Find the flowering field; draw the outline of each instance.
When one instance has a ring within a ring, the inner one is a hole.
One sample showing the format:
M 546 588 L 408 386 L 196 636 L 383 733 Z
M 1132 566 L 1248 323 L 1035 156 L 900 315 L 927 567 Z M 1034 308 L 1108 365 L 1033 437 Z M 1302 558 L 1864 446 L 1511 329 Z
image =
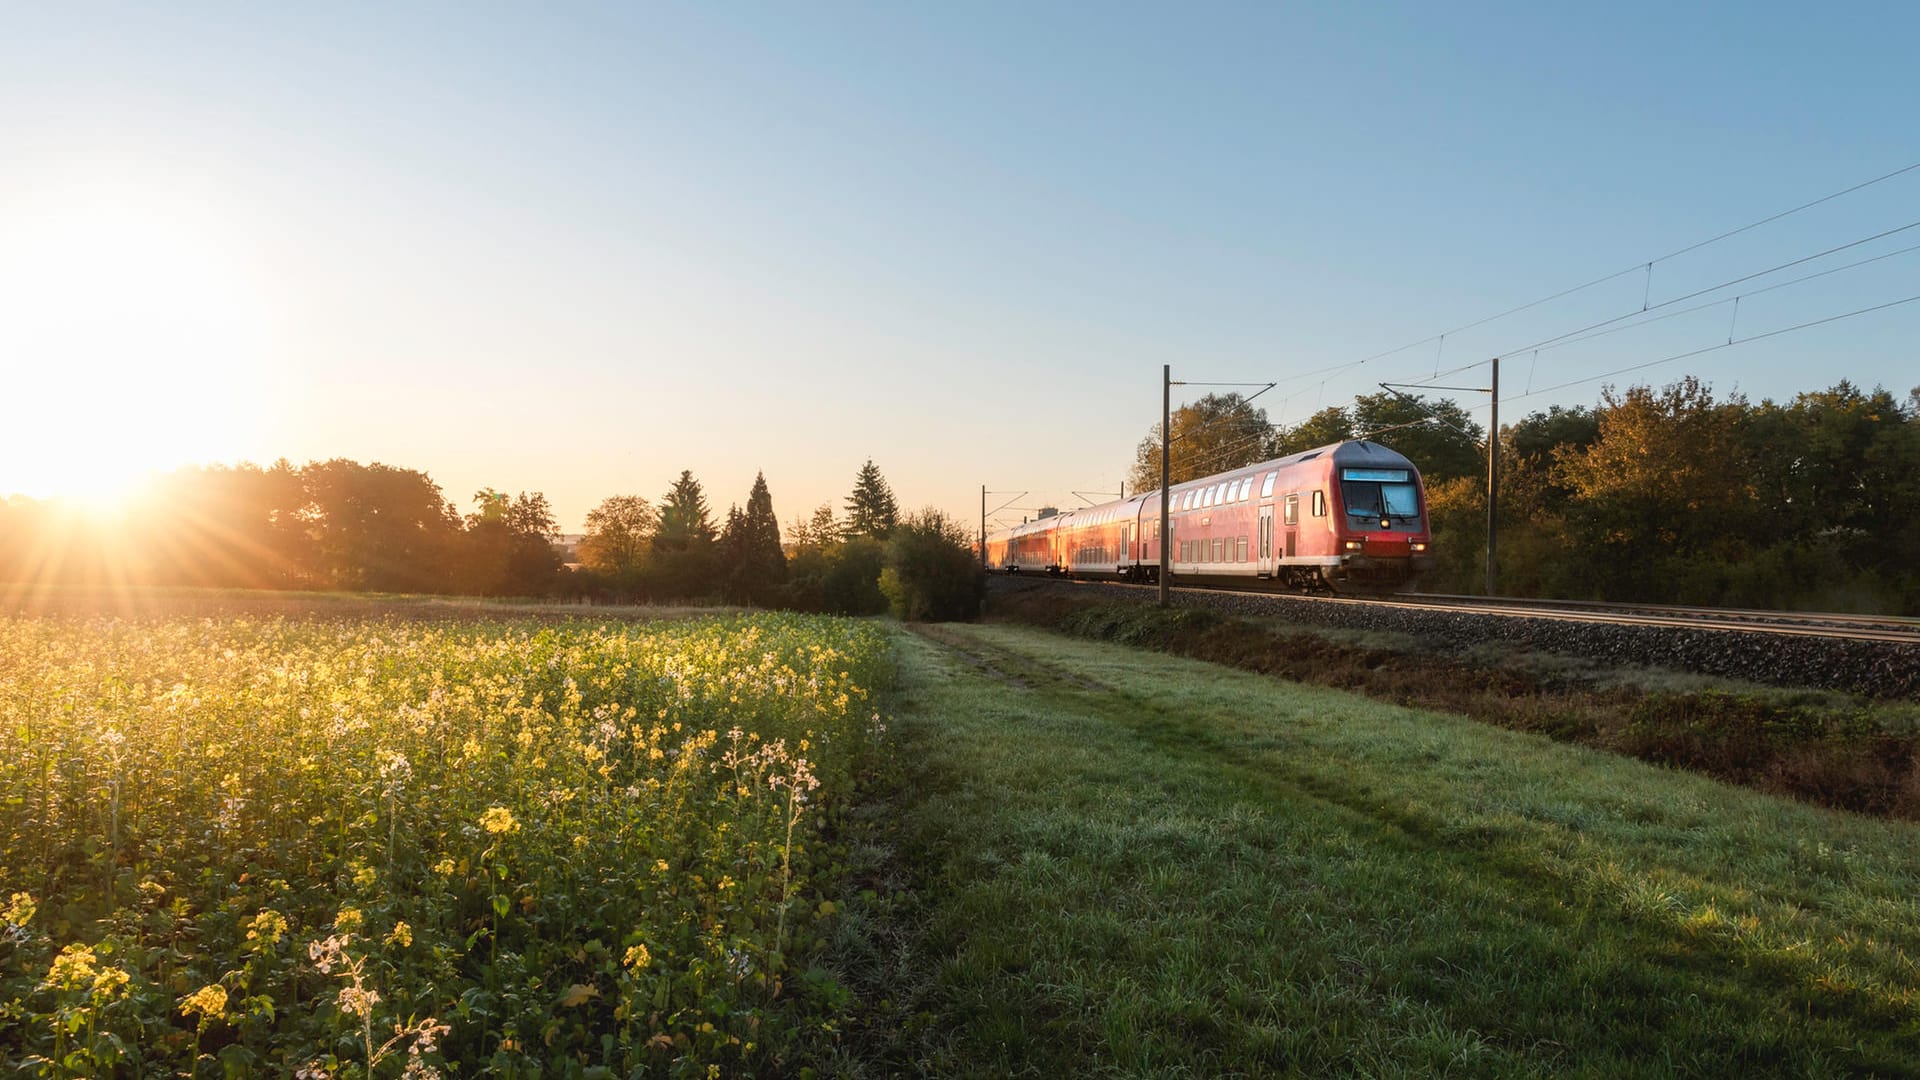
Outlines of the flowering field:
M 31 1075 L 426 1076 L 439 1073 L 559 1076 L 698 1075 L 778 1070 L 801 1025 L 830 1025 L 845 993 L 807 968 L 833 904 L 818 889 L 834 868 L 821 831 L 848 797 L 856 768 L 884 731 L 868 693 L 891 675 L 885 632 L 850 621 L 765 616 L 631 625 L 335 620 L 0 619 L 0 1059 Z

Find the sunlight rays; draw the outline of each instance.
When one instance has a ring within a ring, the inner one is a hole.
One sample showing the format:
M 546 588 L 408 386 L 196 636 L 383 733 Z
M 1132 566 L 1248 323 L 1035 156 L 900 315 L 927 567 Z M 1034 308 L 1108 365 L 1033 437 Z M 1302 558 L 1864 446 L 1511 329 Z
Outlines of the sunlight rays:
M 0 292 L 11 315 L 0 323 L 0 354 L 10 358 L 4 389 L 16 406 L 0 436 L 0 491 L 64 497 L 97 509 L 117 505 L 138 490 L 147 474 L 193 461 L 232 457 L 234 445 L 263 429 L 272 400 L 271 351 L 275 317 L 264 274 L 212 202 L 142 188 L 93 185 L 40 193 L 0 209 Z

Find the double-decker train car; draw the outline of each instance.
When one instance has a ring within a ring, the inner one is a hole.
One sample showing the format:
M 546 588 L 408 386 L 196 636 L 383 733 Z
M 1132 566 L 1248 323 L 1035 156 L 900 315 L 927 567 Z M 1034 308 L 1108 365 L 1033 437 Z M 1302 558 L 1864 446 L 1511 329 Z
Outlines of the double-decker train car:
M 1417 468 L 1400 453 L 1370 441 L 1356 439 L 1172 486 L 1169 492 L 1167 548 L 1172 579 L 1190 583 L 1269 583 L 1281 587 L 1346 591 L 1389 591 L 1402 588 L 1431 563 L 1431 540 L 1423 487 Z M 987 564 L 998 571 L 1156 582 L 1160 565 L 1160 491 L 1155 491 L 1026 523 L 987 540 Z

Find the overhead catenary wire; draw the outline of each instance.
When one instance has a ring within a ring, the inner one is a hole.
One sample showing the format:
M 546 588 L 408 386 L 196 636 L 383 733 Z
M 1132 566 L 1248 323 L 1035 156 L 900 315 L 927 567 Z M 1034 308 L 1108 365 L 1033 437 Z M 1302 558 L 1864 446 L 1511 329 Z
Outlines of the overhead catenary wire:
M 1360 359 L 1328 365 L 1287 377 L 1282 382 L 1310 379 L 1318 376 L 1338 374 L 1437 340 L 1488 324 L 1637 272 L 1648 273 L 1648 294 L 1650 298 L 1651 272 L 1656 265 L 1920 169 L 1920 162 L 1915 162 L 1728 230 L 1653 258 L 1637 261 L 1628 267 L 1504 310 Z M 1485 362 L 1476 362 L 1445 372 L 1436 371 L 1431 378 L 1440 378 Z M 1524 346 L 1509 352 L 1519 354 L 1533 346 Z
M 1785 262 L 1651 305 L 1639 311 L 1613 317 L 1596 323 L 1495 354 L 1504 358 L 1534 349 L 1547 347 L 1564 339 L 1605 327 L 1705 295 L 1878 240 L 1920 227 L 1920 219 L 1912 222 Z
M 1597 324 L 1582 331 L 1572 331 L 1558 338 L 1545 340 L 1536 345 L 1501 354 L 1504 359 L 1528 351 L 1536 361 L 1540 352 L 1549 351 L 1648 326 L 1671 319 L 1730 304 L 1737 306 L 1743 300 L 1911 253 L 1920 251 L 1920 243 L 1741 293 L 1622 325 L 1612 326 Z M 1479 360 L 1442 373 L 1448 375 L 1488 364 L 1489 360 Z M 1656 310 L 1676 301 L 1669 301 L 1648 310 Z M 1716 289 L 1707 289 L 1690 295 L 1697 296 Z M 1763 272 L 1740 280 L 1748 280 L 1768 272 Z M 1405 385 L 1418 388 L 1424 384 L 1410 383 Z
M 1610 371 L 1565 382 L 1517 396 L 1511 400 L 1543 394 L 1616 376 L 1715 351 L 1884 310 L 1920 301 L 1920 293 L 1899 300 L 1891 301 L 1740 338 L 1615 369 Z

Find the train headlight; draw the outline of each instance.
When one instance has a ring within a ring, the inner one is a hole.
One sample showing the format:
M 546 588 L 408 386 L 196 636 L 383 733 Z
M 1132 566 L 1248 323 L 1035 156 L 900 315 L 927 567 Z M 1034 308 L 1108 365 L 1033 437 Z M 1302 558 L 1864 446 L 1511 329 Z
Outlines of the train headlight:
M 1344 548 L 1346 551 L 1353 552 L 1362 550 L 1364 543 L 1362 540 L 1354 539 L 1349 539 L 1344 542 Z
M 1427 551 L 1429 545 L 1425 542 L 1411 542 L 1410 547 L 1411 551 L 1415 553 L 1423 553 Z

